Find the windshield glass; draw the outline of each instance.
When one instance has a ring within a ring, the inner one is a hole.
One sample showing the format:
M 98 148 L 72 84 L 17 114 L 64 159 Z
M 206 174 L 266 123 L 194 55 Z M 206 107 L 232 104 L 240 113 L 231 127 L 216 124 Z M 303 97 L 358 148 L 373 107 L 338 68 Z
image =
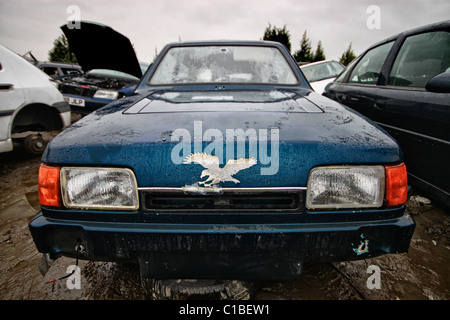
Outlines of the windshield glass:
M 150 65 L 149 63 L 143 62 L 139 62 L 139 64 L 142 74 L 144 75 Z
M 187 84 L 210 83 L 241 83 L 264 84 L 284 84 L 291 85 L 299 83 L 296 76 L 283 55 L 276 47 L 244 46 L 193 46 L 191 47 L 176 47 L 172 48 L 167 52 L 155 71 L 149 81 L 149 85 Z
M 335 77 L 339 75 L 345 68 L 345 67 L 338 63 L 333 61 L 333 62 L 320 63 L 320 64 L 302 66 L 301 68 L 305 76 L 309 82 L 312 82 Z
M 126 78 L 130 80 L 140 81 L 138 80 L 140 79 L 132 75 L 122 72 L 114 70 L 106 69 L 93 69 L 87 72 L 88 75 L 98 76 L 115 77 L 117 77 Z

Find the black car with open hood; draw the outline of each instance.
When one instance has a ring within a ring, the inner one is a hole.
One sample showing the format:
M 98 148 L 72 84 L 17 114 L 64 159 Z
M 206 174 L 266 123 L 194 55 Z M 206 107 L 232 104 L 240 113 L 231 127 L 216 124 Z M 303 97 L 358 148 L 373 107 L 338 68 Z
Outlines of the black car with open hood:
M 58 78 L 59 88 L 71 106 L 73 112 L 88 113 L 131 93 L 148 65 L 139 63 L 132 45 L 129 39 L 109 26 L 92 22 L 81 21 L 78 27 L 67 24 L 60 27 L 67 38 L 71 50 L 77 59 L 85 74 L 80 76 L 67 76 Z

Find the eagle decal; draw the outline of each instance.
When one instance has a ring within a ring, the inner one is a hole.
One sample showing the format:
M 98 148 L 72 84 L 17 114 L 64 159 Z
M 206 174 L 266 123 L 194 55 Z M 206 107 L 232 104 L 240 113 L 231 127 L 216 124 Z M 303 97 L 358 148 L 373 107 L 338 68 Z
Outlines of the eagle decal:
M 240 181 L 232 177 L 234 175 L 240 171 L 249 168 L 257 163 L 257 161 L 254 157 L 248 158 L 241 158 L 236 160 L 232 159 L 228 160 L 224 167 L 219 167 L 220 162 L 218 157 L 203 153 L 194 153 L 186 157 L 182 162 L 182 164 L 196 163 L 201 165 L 206 169 L 202 171 L 200 178 L 209 177 L 204 181 L 199 181 L 199 185 L 203 185 L 205 187 L 210 187 L 219 184 L 220 182 L 231 181 L 235 183 L 239 183 Z

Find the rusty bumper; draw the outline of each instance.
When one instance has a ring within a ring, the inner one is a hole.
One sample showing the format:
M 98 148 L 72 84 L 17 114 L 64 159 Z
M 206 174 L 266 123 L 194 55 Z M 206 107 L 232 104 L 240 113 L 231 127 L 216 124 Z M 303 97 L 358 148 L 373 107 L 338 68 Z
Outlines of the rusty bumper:
M 45 217 L 40 213 L 30 221 L 29 227 L 38 250 L 55 258 L 61 255 L 89 260 L 103 261 L 136 262 L 140 264 L 141 276 L 154 278 L 277 279 L 296 278 L 300 276 L 302 264 L 306 262 L 323 262 L 362 259 L 388 253 L 407 252 L 416 225 L 407 212 L 401 217 L 386 220 L 357 222 L 280 224 L 250 225 L 167 224 L 79 221 L 55 219 Z M 75 250 L 81 245 L 83 250 Z

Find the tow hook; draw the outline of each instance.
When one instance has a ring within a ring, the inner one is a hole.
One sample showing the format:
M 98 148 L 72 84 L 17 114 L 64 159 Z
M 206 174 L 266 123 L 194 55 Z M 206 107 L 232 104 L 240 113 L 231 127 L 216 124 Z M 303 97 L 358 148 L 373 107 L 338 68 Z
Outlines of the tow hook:
M 73 269 L 71 273 L 56 279 L 50 280 L 45 283 L 50 283 L 58 281 L 69 277 L 73 275 L 77 269 L 78 268 L 78 264 L 79 258 L 80 256 L 85 254 L 86 251 L 84 246 L 81 244 L 79 240 L 78 240 L 74 248 L 75 252 L 77 253 L 76 258 L 76 268 Z
M 85 249 L 84 245 L 80 244 L 82 243 L 77 243 L 77 244 L 74 249 L 75 249 L 75 252 L 79 255 L 84 255 L 86 253 L 86 249 Z

